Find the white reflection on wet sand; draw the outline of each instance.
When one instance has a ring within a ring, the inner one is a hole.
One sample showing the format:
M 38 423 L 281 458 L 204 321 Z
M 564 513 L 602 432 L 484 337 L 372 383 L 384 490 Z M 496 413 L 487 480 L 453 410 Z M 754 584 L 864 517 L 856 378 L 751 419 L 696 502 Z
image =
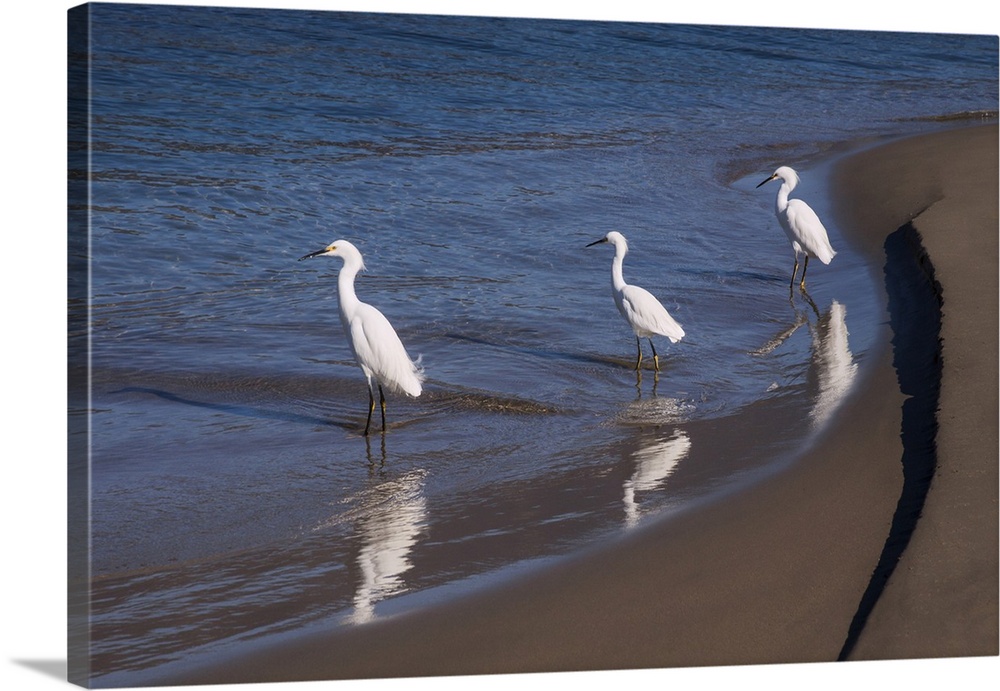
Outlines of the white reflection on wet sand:
M 811 328 L 812 338 L 812 361 L 817 374 L 819 390 L 810 413 L 811 421 L 814 429 L 821 427 L 830 417 L 850 390 L 856 377 L 858 365 L 853 359 L 848 340 L 849 333 L 846 322 L 846 307 L 834 299 L 828 311 L 819 318 L 815 326 Z
M 623 485 L 624 492 L 623 501 L 625 509 L 625 528 L 630 529 L 637 525 L 641 517 L 640 505 L 636 498 L 636 492 L 660 489 L 679 463 L 688 455 L 691 444 L 690 439 L 684 431 L 676 431 L 672 436 L 641 448 L 634 453 L 633 457 L 636 462 L 636 468 L 632 475 Z
M 806 311 L 796 310 L 795 321 L 762 346 L 749 352 L 754 356 L 767 356 L 783 344 L 803 326 L 808 324 L 811 337 L 811 369 L 816 378 L 818 391 L 809 412 L 810 423 L 813 430 L 819 429 L 832 415 L 849 392 L 856 377 L 858 365 L 854 360 L 848 341 L 849 333 L 846 321 L 846 306 L 834 299 L 826 312 L 821 314 L 808 294 L 802 294 L 816 316 L 815 323 L 811 322 Z
M 355 593 L 353 613 L 347 619 L 348 623 L 363 624 L 375 618 L 375 604 L 379 601 L 404 591 L 406 585 L 401 575 L 411 568 L 410 554 L 426 522 L 427 507 L 423 491 L 424 472 L 413 472 L 375 486 L 370 493 L 370 510 L 355 523 L 361 538 L 361 548 L 356 560 L 361 577 Z

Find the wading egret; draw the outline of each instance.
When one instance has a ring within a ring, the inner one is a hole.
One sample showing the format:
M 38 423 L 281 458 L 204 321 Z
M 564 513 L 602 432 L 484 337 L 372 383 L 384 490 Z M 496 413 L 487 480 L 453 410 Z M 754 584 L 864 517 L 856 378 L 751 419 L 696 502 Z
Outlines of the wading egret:
M 647 338 L 652 349 L 655 371 L 659 371 L 658 358 L 652 339 L 654 335 L 665 336 L 675 343 L 682 339 L 685 333 L 682 328 L 652 294 L 643 288 L 625 283 L 622 270 L 623 260 L 628 250 L 626 238 L 618 231 L 611 231 L 604 237 L 587 245 L 589 247 L 602 243 L 611 243 L 615 248 L 615 254 L 612 265 L 612 293 L 617 307 L 623 318 L 628 322 L 636 336 L 637 348 L 636 370 L 640 371 L 642 360 L 641 338 Z
M 357 273 L 365 268 L 361 253 L 354 245 L 345 240 L 338 240 L 325 248 L 303 256 L 299 260 L 320 256 L 340 257 L 344 261 L 338 277 L 339 306 L 341 321 L 352 352 L 367 380 L 370 400 L 364 436 L 368 435 L 375 403 L 374 393 L 377 386 L 380 401 L 383 433 L 385 430 L 385 399 L 382 385 L 397 393 L 402 392 L 414 397 L 421 395 L 423 375 L 422 369 L 411 360 L 397 334 L 385 316 L 374 307 L 358 300 L 354 288 L 354 281 Z
M 816 257 L 825 264 L 829 264 L 836 254 L 830 243 L 826 229 L 813 209 L 800 199 L 788 199 L 789 195 L 799 182 L 799 177 L 795 170 L 786 166 L 781 166 L 769 177 L 757 185 L 757 189 L 772 180 L 780 178 L 782 183 L 776 195 L 775 212 L 779 223 L 792 244 L 794 255 L 794 265 L 790 285 L 790 291 L 793 287 L 800 253 L 805 256 L 800 285 L 801 290 L 805 288 L 805 276 L 810 255 Z

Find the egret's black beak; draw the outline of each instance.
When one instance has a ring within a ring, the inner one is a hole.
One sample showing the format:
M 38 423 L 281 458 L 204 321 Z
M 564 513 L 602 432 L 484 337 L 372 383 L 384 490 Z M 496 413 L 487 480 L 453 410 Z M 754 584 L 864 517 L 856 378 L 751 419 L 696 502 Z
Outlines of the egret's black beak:
M 771 181 L 772 180 L 776 179 L 777 175 L 771 175 L 771 176 L 764 180 L 755 187 L 758 188 Z
M 590 243 L 584 247 L 590 247 L 599 244 L 608 242 L 607 238 L 605 237 L 591 243 Z
M 323 254 L 328 251 L 325 247 L 324 249 L 318 250 L 304 256 L 300 257 L 298 261 L 318 256 Z

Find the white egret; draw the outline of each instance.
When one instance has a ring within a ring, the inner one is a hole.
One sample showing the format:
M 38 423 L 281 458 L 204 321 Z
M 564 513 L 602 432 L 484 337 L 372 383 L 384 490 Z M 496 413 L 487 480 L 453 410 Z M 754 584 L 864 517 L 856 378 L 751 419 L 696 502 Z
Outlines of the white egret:
M 616 248 L 612 266 L 612 292 L 618 310 L 631 327 L 636 337 L 638 356 L 635 370 L 640 371 L 642 360 L 641 338 L 646 337 L 652 350 L 655 370 L 659 371 L 658 358 L 652 339 L 653 335 L 663 335 L 676 344 L 685 334 L 683 329 L 652 294 L 643 288 L 625 283 L 622 270 L 623 260 L 628 250 L 626 238 L 618 231 L 611 231 L 604 237 L 587 245 L 589 247 L 602 243 L 611 243 Z
M 354 245 L 345 240 L 338 240 L 325 248 L 303 256 L 299 260 L 320 256 L 340 257 L 344 261 L 338 277 L 339 308 L 341 321 L 352 352 L 367 380 L 370 400 L 367 420 L 364 435 L 368 435 L 375 403 L 374 392 L 377 386 L 380 400 L 383 433 L 385 429 L 385 414 L 386 406 L 382 385 L 397 393 L 402 392 L 414 397 L 420 396 L 422 389 L 423 371 L 408 355 L 396 332 L 383 314 L 374 307 L 359 300 L 355 294 L 354 281 L 357 273 L 365 268 L 361 253 Z
M 813 209 L 800 199 L 788 199 L 789 195 L 799 182 L 799 177 L 795 170 L 786 166 L 781 166 L 769 177 L 757 185 L 757 189 L 772 180 L 780 178 L 782 183 L 776 195 L 775 212 L 779 223 L 792 244 L 794 255 L 794 265 L 789 289 L 793 289 L 795 276 L 798 268 L 800 254 L 805 255 L 800 284 L 801 289 L 805 289 L 805 276 L 810 255 L 816 257 L 825 264 L 829 264 L 836 254 L 830 243 L 826 229 Z

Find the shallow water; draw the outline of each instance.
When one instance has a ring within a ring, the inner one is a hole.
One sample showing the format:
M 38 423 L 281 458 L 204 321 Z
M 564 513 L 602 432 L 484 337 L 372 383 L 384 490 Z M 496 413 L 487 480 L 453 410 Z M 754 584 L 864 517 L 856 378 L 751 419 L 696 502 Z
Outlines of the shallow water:
M 161 664 L 244 650 L 256 640 L 310 626 L 351 625 L 429 602 L 606 539 L 772 472 L 828 420 L 862 368 L 882 312 L 870 271 L 829 222 L 835 262 L 809 267 L 809 293 L 789 299 L 790 250 L 773 216 L 774 184 L 754 189 L 779 163 L 797 166 L 804 180 L 796 192 L 830 220 L 824 168 L 844 145 L 935 128 L 934 118 L 997 108 L 996 38 L 978 37 L 163 7 L 94 5 L 92 57 L 91 346 L 92 592 L 95 684 L 135 684 Z M 336 259 L 296 260 L 340 237 L 355 242 L 368 264 L 356 291 L 387 315 L 429 378 L 421 398 L 388 397 L 389 431 L 363 438 L 367 397 L 337 317 Z M 584 247 L 614 228 L 629 237 L 624 277 L 656 294 L 689 334 L 679 345 L 657 342 L 663 372 L 632 372 L 635 342 L 610 299 L 610 247 Z

